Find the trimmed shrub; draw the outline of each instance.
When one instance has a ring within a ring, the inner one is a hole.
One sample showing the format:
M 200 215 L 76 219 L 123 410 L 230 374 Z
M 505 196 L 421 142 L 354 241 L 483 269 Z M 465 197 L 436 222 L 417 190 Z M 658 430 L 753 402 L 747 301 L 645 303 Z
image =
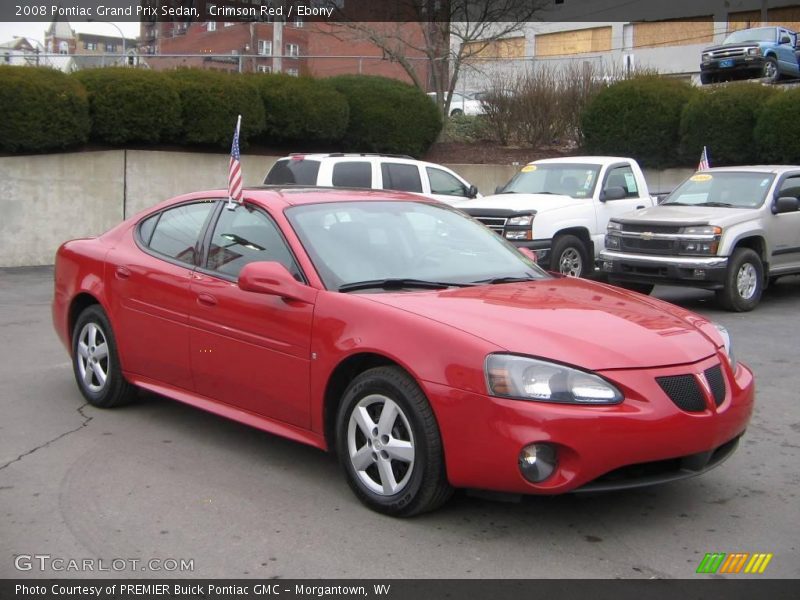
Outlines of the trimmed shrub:
M 710 89 L 703 89 L 700 93 L 693 96 L 683 109 L 680 126 L 681 146 L 681 153 L 687 161 L 697 160 L 701 153 L 703 146 L 707 146 L 712 166 L 755 163 L 758 157 L 754 137 L 754 130 L 758 116 L 765 102 L 778 92 L 772 87 L 746 83 L 738 83 Z
M 3 108 L 3 116 L 0 120 L 0 150 L 8 152 L 41 152 L 56 149 L 61 149 L 87 142 L 90 126 L 87 92 L 79 82 L 58 71 L 44 67 L 36 68 L 32 67 L 0 66 L 0 104 Z
M 792 89 L 777 94 L 765 103 L 759 114 L 755 128 L 754 134 L 759 160 L 766 163 L 793 164 L 800 163 L 800 102 L 800 89 Z
M 88 92 L 91 121 L 91 139 L 98 142 L 119 145 L 133 142 L 152 143 L 174 139 L 180 131 L 181 109 L 177 86 L 166 74 L 149 70 L 118 67 L 79 71 L 72 75 L 84 85 Z
M 407 154 L 417 157 L 421 156 L 436 139 L 442 127 L 441 111 L 422 91 L 410 85 L 394 80 L 376 76 L 344 75 L 331 78 L 332 85 L 347 98 L 349 109 L 349 121 L 343 142 L 345 149 L 351 151 Z
M 265 125 L 264 106 L 257 88 L 252 79 L 238 75 L 199 69 L 179 69 L 167 75 L 176 83 L 181 105 L 182 132 L 178 140 L 190 144 L 211 145 L 230 148 L 238 114 L 242 114 L 242 124 L 240 136 L 240 143 L 243 148 L 249 139 L 253 139 L 263 132 Z
M 266 127 L 261 137 L 265 143 L 277 142 L 295 142 L 299 143 L 320 142 L 336 142 L 342 139 L 347 129 L 349 110 L 346 98 L 333 87 L 329 81 L 304 77 L 294 77 L 283 74 L 253 76 L 253 81 L 257 84 L 264 106 Z
M 585 148 L 589 153 L 632 156 L 646 167 L 661 167 L 679 164 L 679 130 L 682 110 L 693 95 L 699 93 L 689 83 L 674 79 L 648 76 L 635 78 L 613 84 L 601 92 L 588 104 L 581 117 Z

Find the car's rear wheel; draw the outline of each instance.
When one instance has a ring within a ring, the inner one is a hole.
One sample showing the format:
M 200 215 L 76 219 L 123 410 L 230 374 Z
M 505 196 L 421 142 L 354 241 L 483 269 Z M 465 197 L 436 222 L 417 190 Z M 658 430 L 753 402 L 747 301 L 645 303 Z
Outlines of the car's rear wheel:
M 586 246 L 580 239 L 572 235 L 563 235 L 556 238 L 552 250 L 552 256 L 551 269 L 569 277 L 581 277 L 585 275 L 587 271 L 588 260 Z
M 724 288 L 717 291 L 717 298 L 719 302 L 725 309 L 737 312 L 744 312 L 752 310 L 759 302 L 762 294 L 764 281 L 763 270 L 763 264 L 759 256 L 754 250 L 747 248 L 738 248 L 731 257 L 726 275 Z
M 380 367 L 366 371 L 354 379 L 348 387 L 340 405 L 337 420 L 337 452 L 349 484 L 356 495 L 369 508 L 388 515 L 407 517 L 437 508 L 449 498 L 452 492 L 446 478 L 442 443 L 437 424 L 427 398 L 413 379 L 399 367 Z
M 72 341 L 73 369 L 76 381 L 81 392 L 88 402 L 94 406 L 105 408 L 115 407 L 131 401 L 135 397 L 136 388 L 125 380 L 122 374 L 115 339 L 107 316 L 99 305 L 91 305 L 81 312 L 74 327 Z

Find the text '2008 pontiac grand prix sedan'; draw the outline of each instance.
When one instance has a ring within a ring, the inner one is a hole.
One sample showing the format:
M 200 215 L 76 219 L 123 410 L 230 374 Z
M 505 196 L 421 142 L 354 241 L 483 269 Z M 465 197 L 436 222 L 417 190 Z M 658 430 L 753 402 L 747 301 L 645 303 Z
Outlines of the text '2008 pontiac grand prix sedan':
M 241 205 L 230 205 L 221 191 L 194 193 L 172 199 L 127 220 L 100 237 L 66 242 L 57 253 L 53 313 L 55 328 L 72 355 L 76 380 L 83 395 L 96 407 L 113 407 L 133 398 L 137 386 L 293 440 L 336 451 L 352 490 L 369 507 L 391 515 L 408 516 L 436 508 L 447 500 L 453 488 L 473 488 L 518 494 L 548 494 L 615 489 L 662 482 L 694 475 L 716 466 L 732 453 L 751 416 L 754 386 L 751 371 L 734 360 L 727 332 L 702 317 L 648 297 L 597 283 L 548 275 L 497 235 L 454 209 L 418 196 L 392 192 L 306 189 L 250 189 Z

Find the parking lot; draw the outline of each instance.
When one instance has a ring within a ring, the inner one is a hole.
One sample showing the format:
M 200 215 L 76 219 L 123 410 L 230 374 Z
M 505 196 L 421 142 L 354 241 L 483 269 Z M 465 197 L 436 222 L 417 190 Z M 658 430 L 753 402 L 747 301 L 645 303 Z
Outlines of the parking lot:
M 157 396 L 143 394 L 139 403 L 107 412 L 86 405 L 75 385 L 67 355 L 50 323 L 51 268 L 0 270 L 0 403 L 0 577 L 157 576 L 292 578 L 315 577 L 363 577 L 367 578 L 692 577 L 706 552 L 762 552 L 775 554 L 764 576 L 788 578 L 800 577 L 800 467 L 800 277 L 786 278 L 767 291 L 755 312 L 735 314 L 718 310 L 709 292 L 658 287 L 654 294 L 719 321 L 732 333 L 736 355 L 756 373 L 757 401 L 754 417 L 738 451 L 722 466 L 701 477 L 654 488 L 597 495 L 527 498 L 519 503 L 506 503 L 460 494 L 440 511 L 409 520 L 396 520 L 373 513 L 356 502 L 332 456 Z M 92 573 L 16 570 L 15 557 L 21 554 L 76 559 L 192 560 L 194 570 L 182 573 L 126 569 L 121 572 Z

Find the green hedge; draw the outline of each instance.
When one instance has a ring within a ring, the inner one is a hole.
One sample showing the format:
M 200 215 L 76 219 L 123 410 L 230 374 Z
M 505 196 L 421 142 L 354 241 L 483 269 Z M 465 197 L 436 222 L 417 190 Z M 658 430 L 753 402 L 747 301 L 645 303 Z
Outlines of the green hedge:
M 153 143 L 174 140 L 181 131 L 181 103 L 175 82 L 164 73 L 148 70 L 118 67 L 79 71 L 72 75 L 84 85 L 88 92 L 91 121 L 91 140 L 116 145 L 131 143 Z
M 438 107 L 419 89 L 395 80 L 374 76 L 344 75 L 335 77 L 330 80 L 334 87 L 346 97 L 349 105 L 349 122 L 343 142 L 345 150 L 361 152 L 376 152 L 406 154 L 421 156 L 436 139 L 442 127 L 442 118 Z
M 683 109 L 680 126 L 681 152 L 688 162 L 698 160 L 704 145 L 708 148 L 711 165 L 716 166 L 753 163 L 759 160 L 754 137 L 754 130 L 757 119 L 766 101 L 779 92 L 772 87 L 747 83 L 737 83 L 709 89 L 705 88 L 699 94 L 695 94 Z
M 47 68 L 0 66 L 0 102 L 3 112 L 0 122 L 0 150 L 7 152 L 41 152 L 65 148 L 87 142 L 90 128 L 89 109 L 86 91 L 79 83 L 60 72 Z
M 180 69 L 167 74 L 176 83 L 182 111 L 182 132 L 178 141 L 191 144 L 212 145 L 223 147 L 230 147 L 238 115 L 242 114 L 242 124 L 240 138 L 240 146 L 246 146 L 248 140 L 259 136 L 265 128 L 264 106 L 257 88 L 252 79 L 233 74 L 197 69 Z
M 755 127 L 754 136 L 759 156 L 762 162 L 769 163 L 800 164 L 800 89 L 791 89 L 777 94 L 765 103 L 760 113 Z
M 651 167 L 672 166 L 678 162 L 680 120 L 683 108 L 692 97 L 699 92 L 688 83 L 680 80 L 651 76 L 622 81 L 611 85 L 600 93 L 588 104 L 581 117 L 585 148 L 589 153 L 633 156 L 644 166 Z
M 261 137 L 265 143 L 282 142 L 295 142 L 303 144 L 315 141 L 324 143 L 341 141 L 347 129 L 349 110 L 347 99 L 326 80 L 315 79 L 308 77 L 294 77 L 283 74 L 253 76 L 264 104 L 266 127 Z

